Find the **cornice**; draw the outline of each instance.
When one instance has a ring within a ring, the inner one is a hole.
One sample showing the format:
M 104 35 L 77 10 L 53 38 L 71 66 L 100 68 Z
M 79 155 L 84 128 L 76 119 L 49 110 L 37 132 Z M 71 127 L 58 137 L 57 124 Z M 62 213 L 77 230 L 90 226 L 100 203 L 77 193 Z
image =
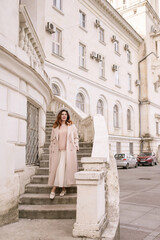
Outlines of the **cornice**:
M 158 15 L 155 11 L 151 5 L 148 1 L 149 0 L 141 0 L 141 2 L 135 3 L 134 3 L 131 5 L 124 8 L 117 9 L 119 10 L 117 11 L 121 14 L 122 14 L 128 11 L 129 10 L 135 9 L 136 7 L 143 6 L 143 5 L 146 6 L 149 11 L 152 15 L 155 20 L 156 20 L 159 25 L 160 23 L 160 19 Z
M 143 40 L 143 39 L 132 27 L 121 15 L 117 12 L 107 0 L 89 0 L 92 2 L 96 2 L 102 9 L 106 11 L 106 13 L 110 15 L 122 28 L 126 30 L 126 33 L 127 31 L 129 35 L 130 34 L 133 38 L 134 39 L 140 44 Z
M 30 66 L 24 62 L 12 53 L 5 48 L 1 46 L 0 47 L 0 66 L 11 72 L 22 80 L 23 80 L 31 86 L 44 97 L 46 104 L 48 104 L 48 102 L 52 97 L 52 91 L 50 88 L 49 84 L 45 81 L 41 75 Z M 25 78 L 25 73 L 28 76 L 26 77 Z M 38 86 L 39 88 L 36 87 Z M 34 82 L 33 80 L 34 78 Z

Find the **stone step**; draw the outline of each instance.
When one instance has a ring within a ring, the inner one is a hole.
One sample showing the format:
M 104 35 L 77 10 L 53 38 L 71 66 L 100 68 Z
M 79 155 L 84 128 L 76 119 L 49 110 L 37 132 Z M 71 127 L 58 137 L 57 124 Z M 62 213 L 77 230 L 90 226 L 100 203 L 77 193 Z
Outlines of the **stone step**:
M 20 218 L 37 219 L 75 219 L 76 215 L 76 204 L 58 204 L 54 205 L 19 205 L 19 216 Z
M 49 197 L 50 193 L 42 194 L 34 194 L 26 193 L 28 194 L 23 194 L 19 199 L 19 203 L 21 204 L 38 205 L 47 205 L 64 204 L 76 204 L 77 198 L 77 194 L 75 193 L 67 193 L 65 196 L 61 197 L 57 193 L 53 201 Z
M 49 168 L 49 160 L 41 160 L 40 163 L 40 168 Z M 78 159 L 78 167 L 81 167 L 82 166 L 81 159 Z
M 79 153 L 84 152 L 86 153 L 89 152 L 91 153 L 92 151 L 92 147 L 80 147 L 79 151 L 77 152 L 81 152 Z M 47 148 L 43 148 L 43 152 L 46 154 L 49 154 L 49 147 Z
M 48 175 L 35 175 L 31 177 L 31 184 L 47 184 L 48 182 Z
M 36 176 L 39 175 L 48 175 L 49 173 L 49 168 L 37 168 L 36 171 Z
M 92 147 L 93 145 L 93 143 L 79 142 L 79 146 L 82 147 Z M 50 141 L 46 141 L 44 144 L 44 148 L 48 148 L 50 144 Z
M 41 160 L 40 163 L 40 167 L 44 168 L 48 168 L 49 166 L 49 160 Z
M 82 158 L 83 157 L 90 157 L 91 155 L 91 153 L 83 153 L 79 152 L 81 153 L 78 152 L 77 154 L 77 158 L 78 160 Z M 42 154 L 42 160 L 49 160 L 49 154 Z
M 30 184 L 32 183 L 26 185 L 26 191 L 24 192 L 29 193 L 50 193 L 52 188 L 53 187 L 48 186 L 48 184 Z M 66 187 L 67 193 L 75 193 L 77 192 L 77 188 L 75 187 L 68 187 L 67 189 Z M 56 192 L 60 192 L 62 190 L 59 188 L 58 187 Z

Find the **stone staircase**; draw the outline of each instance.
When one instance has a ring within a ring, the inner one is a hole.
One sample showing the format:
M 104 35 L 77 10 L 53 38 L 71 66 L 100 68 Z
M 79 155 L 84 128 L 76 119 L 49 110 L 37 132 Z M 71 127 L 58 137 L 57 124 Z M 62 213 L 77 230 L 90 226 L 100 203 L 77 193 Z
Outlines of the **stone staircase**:
M 49 196 L 51 189 L 47 184 L 48 180 L 49 166 L 49 148 L 51 132 L 53 124 L 55 120 L 55 115 L 51 112 L 47 112 L 46 121 L 46 140 L 43 149 L 42 159 L 40 161 L 40 167 L 36 170 L 36 174 L 31 177 L 31 182 L 26 185 L 25 192 L 24 194 L 20 196 L 19 203 L 20 201 L 19 208 L 19 218 L 38 219 L 72 219 L 76 217 L 76 187 L 67 188 L 67 194 L 63 197 L 59 196 L 61 189 L 57 188 L 55 200 L 49 200 Z M 78 162 L 78 166 L 79 170 L 82 170 L 81 157 L 91 156 L 92 143 L 80 142 L 80 149 L 77 154 Z

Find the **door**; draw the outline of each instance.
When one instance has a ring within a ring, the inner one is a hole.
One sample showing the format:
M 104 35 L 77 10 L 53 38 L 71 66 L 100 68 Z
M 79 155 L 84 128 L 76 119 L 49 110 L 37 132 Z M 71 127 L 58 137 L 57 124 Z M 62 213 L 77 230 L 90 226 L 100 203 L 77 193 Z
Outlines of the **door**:
M 29 102 L 27 102 L 27 136 L 26 153 L 26 164 L 29 165 L 39 165 L 39 160 L 38 155 L 39 157 L 38 150 L 38 145 L 39 133 L 38 129 L 39 123 L 39 112 L 38 108 L 37 108 Z

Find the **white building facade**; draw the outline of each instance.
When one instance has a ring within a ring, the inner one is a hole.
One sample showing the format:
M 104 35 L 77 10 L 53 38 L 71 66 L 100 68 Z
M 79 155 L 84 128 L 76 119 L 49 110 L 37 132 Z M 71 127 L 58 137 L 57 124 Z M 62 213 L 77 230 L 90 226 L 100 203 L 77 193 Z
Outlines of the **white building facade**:
M 51 86 L 54 92 L 64 98 L 75 107 L 78 107 L 88 115 L 94 115 L 99 112 L 104 115 L 109 132 L 110 144 L 110 150 L 114 153 L 123 151 L 138 154 L 139 150 L 139 125 L 138 88 L 136 81 L 138 78 L 138 72 L 137 63 L 139 59 L 139 52 L 140 46 L 143 40 L 129 24 L 113 9 L 109 3 L 101 1 L 69 1 L 74 11 L 71 17 L 70 9 L 66 1 L 46 1 L 45 16 L 45 26 L 53 26 L 55 32 L 51 34 L 49 28 L 46 32 L 45 43 L 46 62 L 45 65 L 51 80 Z

